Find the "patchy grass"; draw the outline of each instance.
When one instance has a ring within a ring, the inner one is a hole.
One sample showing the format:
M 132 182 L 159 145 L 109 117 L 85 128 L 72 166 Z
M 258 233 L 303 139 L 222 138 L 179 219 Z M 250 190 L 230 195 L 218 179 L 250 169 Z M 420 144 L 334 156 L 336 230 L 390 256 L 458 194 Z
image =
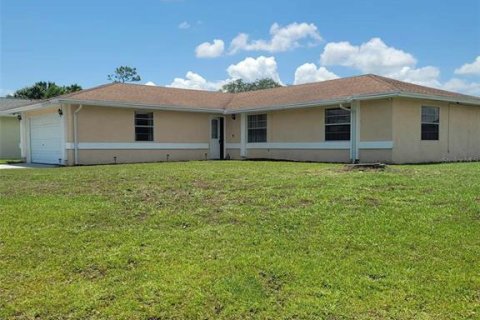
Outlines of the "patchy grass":
M 413 166 L 392 166 L 383 171 L 345 171 L 341 165 L 271 162 L 224 162 L 216 161 L 0 171 L 0 318 L 37 319 L 62 318 L 167 319 L 249 318 L 292 319 L 477 319 L 480 315 L 480 163 L 465 163 Z
M 0 164 L 8 164 L 21 163 L 24 161 L 17 159 L 0 159 Z

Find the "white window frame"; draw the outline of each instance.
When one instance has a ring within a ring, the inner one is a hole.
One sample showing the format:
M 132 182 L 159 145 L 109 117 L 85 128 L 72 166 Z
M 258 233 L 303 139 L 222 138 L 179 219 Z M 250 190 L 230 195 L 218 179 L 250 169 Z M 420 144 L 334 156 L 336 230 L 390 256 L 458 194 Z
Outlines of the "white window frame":
M 154 112 L 152 111 L 146 111 L 138 110 L 134 112 L 134 136 L 135 142 L 153 142 L 155 138 L 154 129 Z M 152 130 L 152 139 L 150 140 L 137 140 L 137 134 L 136 129 L 138 128 L 151 128 Z M 151 114 L 152 116 L 152 124 L 150 125 L 138 125 L 136 124 L 137 118 L 137 114 Z
M 338 108 L 325 108 L 325 122 L 324 120 L 325 128 L 325 141 L 349 141 L 351 140 L 352 124 L 351 122 L 352 116 L 351 112 L 349 112 L 350 117 L 350 121 L 342 123 L 327 123 L 327 114 L 328 110 L 343 110 L 343 109 L 336 107 Z M 342 125 L 348 125 L 350 126 L 350 130 L 349 139 L 343 140 L 335 140 L 327 139 L 327 127 L 334 126 L 339 126 Z
M 248 114 L 247 117 L 246 121 L 247 137 L 247 143 L 264 143 L 268 141 L 268 114 L 266 113 L 257 113 L 253 114 Z M 265 125 L 264 127 L 260 127 L 250 128 L 249 116 L 250 117 L 252 116 L 265 116 Z M 264 129 L 265 131 L 265 141 L 250 141 L 250 130 L 261 130 L 259 129 Z
M 434 106 L 422 105 L 421 110 L 421 130 L 420 137 L 422 141 L 439 141 L 440 139 L 440 108 L 436 106 Z M 429 125 L 436 125 L 437 127 L 437 139 L 423 139 L 423 126 L 424 124 Z M 423 120 L 423 110 L 428 108 L 437 110 L 438 114 L 438 122 L 434 122 L 426 121 Z

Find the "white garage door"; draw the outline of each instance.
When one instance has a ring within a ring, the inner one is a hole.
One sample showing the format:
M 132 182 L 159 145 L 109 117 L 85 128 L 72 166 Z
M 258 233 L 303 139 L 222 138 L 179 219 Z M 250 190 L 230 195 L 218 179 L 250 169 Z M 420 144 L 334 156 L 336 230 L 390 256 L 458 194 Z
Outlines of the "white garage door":
M 30 131 L 31 153 L 31 162 L 35 163 L 54 164 L 61 164 L 63 156 L 62 143 L 61 117 L 57 114 L 35 117 L 30 118 Z

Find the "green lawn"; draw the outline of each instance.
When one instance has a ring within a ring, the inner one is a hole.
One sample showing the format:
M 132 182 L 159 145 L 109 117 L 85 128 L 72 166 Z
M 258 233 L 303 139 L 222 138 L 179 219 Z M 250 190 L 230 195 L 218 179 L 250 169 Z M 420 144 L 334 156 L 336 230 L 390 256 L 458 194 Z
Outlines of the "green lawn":
M 0 159 L 0 164 L 16 163 L 18 163 L 22 162 L 22 160 L 14 159 Z
M 345 171 L 342 165 L 304 163 L 219 161 L 14 170 L 0 170 L 0 318 L 37 319 L 93 318 L 110 319 L 249 319 L 479 319 L 480 313 L 480 163 L 466 163 L 410 166 L 392 166 L 384 171 Z

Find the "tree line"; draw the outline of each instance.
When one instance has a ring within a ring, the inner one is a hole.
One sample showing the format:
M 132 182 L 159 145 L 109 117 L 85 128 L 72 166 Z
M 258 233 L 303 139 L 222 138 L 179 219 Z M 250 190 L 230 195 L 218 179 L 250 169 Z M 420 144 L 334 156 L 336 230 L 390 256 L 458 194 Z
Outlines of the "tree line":
M 47 99 L 62 95 L 72 93 L 83 89 L 80 85 L 75 83 L 67 86 L 58 85 L 54 82 L 48 81 L 39 81 L 30 86 L 17 90 L 11 95 L 6 96 L 12 98 L 18 98 L 34 100 L 38 100 Z M 246 82 L 241 79 L 234 80 L 222 86 L 220 90 L 221 92 L 235 93 L 260 90 L 272 88 L 281 87 L 282 85 L 271 78 L 263 78 L 252 82 Z M 107 79 L 115 83 L 124 83 L 141 81 L 141 77 L 137 72 L 136 68 L 125 66 L 117 67 L 112 74 L 107 75 Z

